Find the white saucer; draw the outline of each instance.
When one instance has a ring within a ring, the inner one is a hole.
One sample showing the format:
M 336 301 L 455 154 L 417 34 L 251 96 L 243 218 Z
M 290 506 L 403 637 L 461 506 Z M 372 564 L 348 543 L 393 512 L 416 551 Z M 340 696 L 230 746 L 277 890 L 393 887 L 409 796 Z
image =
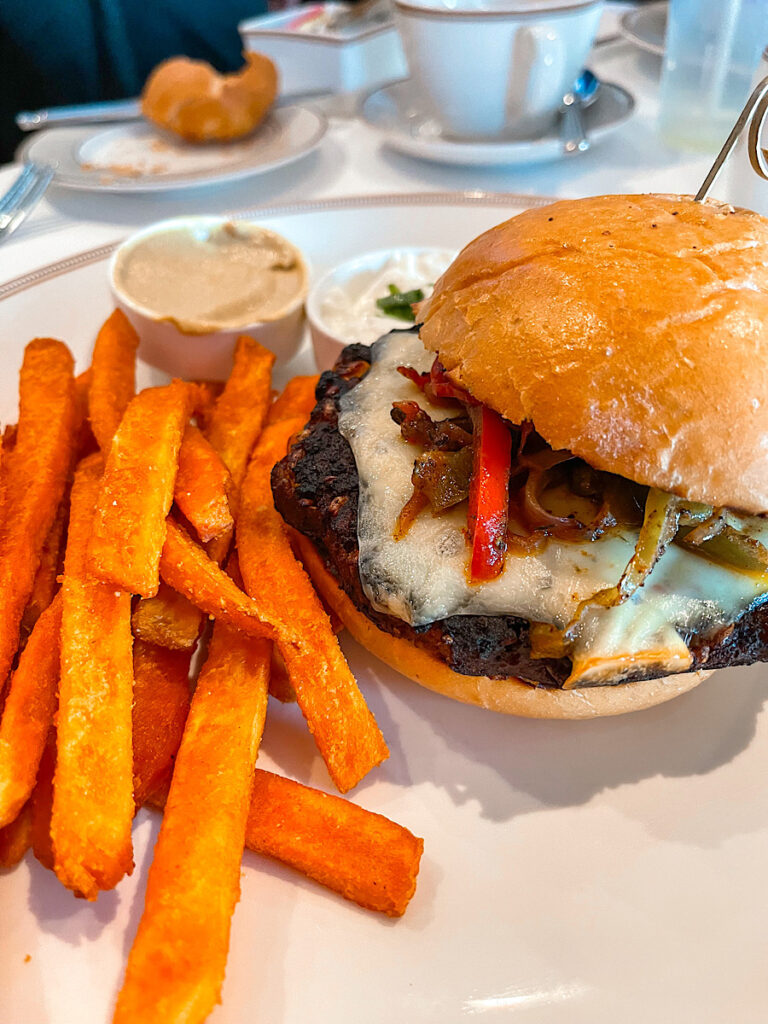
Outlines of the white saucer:
M 620 31 L 627 40 L 643 50 L 660 57 L 664 54 L 668 12 L 668 2 L 662 2 L 651 3 L 644 7 L 626 12 L 620 22 Z
M 314 150 L 325 133 L 327 125 L 323 115 L 300 105 L 275 108 L 253 134 L 240 141 L 224 144 L 191 145 L 158 131 L 145 121 L 110 127 L 60 127 L 36 133 L 20 150 L 21 159 L 56 165 L 54 184 L 74 189 L 115 193 L 130 193 L 168 191 L 237 180 L 264 173 L 292 162 Z
M 365 97 L 361 105 L 361 115 L 368 124 L 379 131 L 390 146 L 411 156 L 443 163 L 476 166 L 522 165 L 558 159 L 566 155 L 556 127 L 543 137 L 531 140 L 483 139 L 458 139 L 445 133 L 436 122 L 423 113 L 412 81 L 407 79 L 384 86 Z M 595 142 L 625 122 L 634 110 L 634 100 L 630 93 L 616 84 L 603 82 L 597 100 L 584 111 L 586 129 L 591 141 Z

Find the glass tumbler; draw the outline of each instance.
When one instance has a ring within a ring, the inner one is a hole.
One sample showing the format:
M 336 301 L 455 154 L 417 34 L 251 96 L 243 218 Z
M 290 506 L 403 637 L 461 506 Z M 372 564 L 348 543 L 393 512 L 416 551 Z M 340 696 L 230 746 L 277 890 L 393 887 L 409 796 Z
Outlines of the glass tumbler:
M 735 205 L 752 209 L 768 217 L 768 181 L 755 172 L 750 161 L 748 132 L 744 129 L 724 168 L 722 185 L 714 188 L 714 194 Z M 753 80 L 754 87 L 768 76 L 768 47 L 763 53 Z M 768 127 L 764 123 L 758 142 L 768 158 Z
M 763 50 L 768 44 L 768 0 L 670 0 L 661 95 L 659 128 L 664 141 L 673 146 L 704 151 L 716 151 L 723 143 L 748 96 L 753 75 Z

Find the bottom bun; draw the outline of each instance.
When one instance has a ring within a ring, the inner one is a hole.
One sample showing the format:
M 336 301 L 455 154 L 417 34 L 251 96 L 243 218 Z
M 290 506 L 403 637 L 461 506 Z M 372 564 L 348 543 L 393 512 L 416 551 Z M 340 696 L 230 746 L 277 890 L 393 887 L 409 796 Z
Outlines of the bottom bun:
M 606 686 L 567 690 L 532 686 L 514 677 L 495 679 L 484 676 L 468 676 L 456 672 L 443 662 L 406 640 L 391 635 L 379 629 L 354 605 L 329 572 L 313 544 L 301 534 L 291 531 L 300 557 L 325 603 L 341 620 L 357 642 L 392 668 L 423 686 L 453 699 L 497 712 L 531 718 L 586 719 L 620 714 L 646 709 L 674 698 L 694 688 L 712 672 L 704 671 L 677 674 L 663 678 Z

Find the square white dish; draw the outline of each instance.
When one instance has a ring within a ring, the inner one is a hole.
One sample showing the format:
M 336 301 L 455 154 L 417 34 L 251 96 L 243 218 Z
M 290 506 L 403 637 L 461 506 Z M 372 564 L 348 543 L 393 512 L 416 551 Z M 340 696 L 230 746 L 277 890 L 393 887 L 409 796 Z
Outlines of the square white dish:
M 300 31 L 297 25 L 309 12 L 332 13 L 347 8 L 344 3 L 317 4 L 312 8 L 297 8 L 242 21 L 238 27 L 245 50 L 259 52 L 271 58 L 279 70 L 281 97 L 321 93 L 344 93 L 367 89 L 407 74 L 407 67 L 399 35 L 392 21 L 358 26 L 353 24 L 339 31 L 312 30 L 311 25 Z

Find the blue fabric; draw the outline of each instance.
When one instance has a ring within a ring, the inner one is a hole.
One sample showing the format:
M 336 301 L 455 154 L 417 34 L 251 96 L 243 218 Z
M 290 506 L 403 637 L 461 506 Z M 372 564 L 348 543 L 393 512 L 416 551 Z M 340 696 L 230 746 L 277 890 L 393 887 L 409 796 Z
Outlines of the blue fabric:
M 0 0 L 0 162 L 9 160 L 19 137 L 12 120 L 17 110 L 132 96 L 137 95 L 151 69 L 168 56 L 180 55 L 207 60 L 221 71 L 231 71 L 242 65 L 241 46 L 236 24 L 243 19 L 267 12 L 267 0 Z

